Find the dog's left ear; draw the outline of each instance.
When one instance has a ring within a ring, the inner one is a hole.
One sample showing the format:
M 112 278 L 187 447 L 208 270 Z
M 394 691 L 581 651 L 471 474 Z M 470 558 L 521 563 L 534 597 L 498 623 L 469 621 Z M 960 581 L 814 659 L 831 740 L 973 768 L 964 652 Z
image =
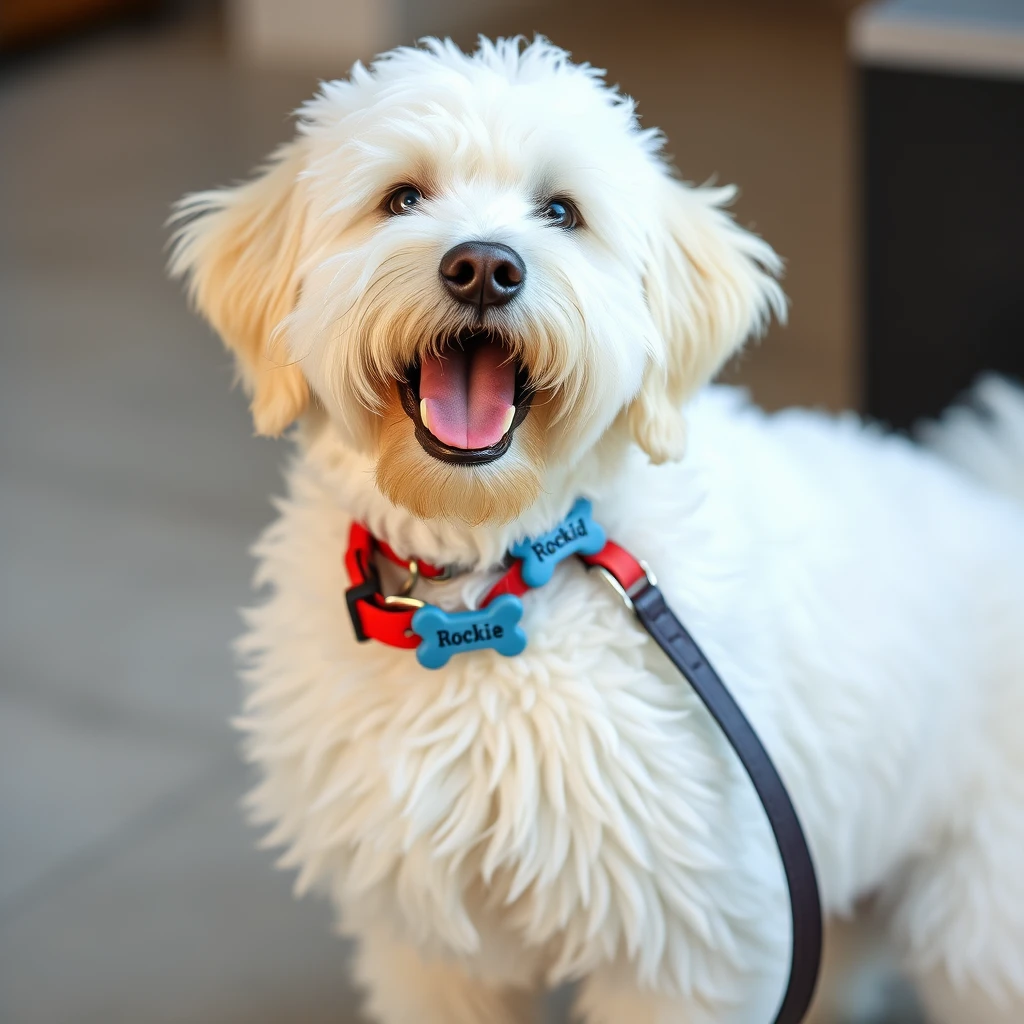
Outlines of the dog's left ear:
M 277 436 L 303 412 L 309 401 L 309 387 L 300 369 L 292 360 L 280 325 L 295 306 L 299 288 L 298 263 L 305 213 L 298 186 L 305 160 L 301 139 L 282 147 L 254 180 L 238 186 L 187 195 L 179 204 L 174 220 L 177 224 L 170 266 L 173 275 L 187 277 L 192 300 L 234 354 L 239 375 L 251 399 L 250 407 L 257 435 Z
M 660 225 L 650 240 L 644 283 L 648 306 L 662 340 L 661 350 L 650 360 L 640 392 L 626 411 L 633 438 L 655 463 L 682 458 L 687 431 L 681 407 L 686 398 L 711 378 L 750 335 L 764 329 L 772 313 L 783 321 L 787 302 L 776 280 L 782 269 L 781 260 L 764 240 L 738 226 L 722 208 L 735 196 L 734 188 L 695 188 L 661 174 L 657 204 Z

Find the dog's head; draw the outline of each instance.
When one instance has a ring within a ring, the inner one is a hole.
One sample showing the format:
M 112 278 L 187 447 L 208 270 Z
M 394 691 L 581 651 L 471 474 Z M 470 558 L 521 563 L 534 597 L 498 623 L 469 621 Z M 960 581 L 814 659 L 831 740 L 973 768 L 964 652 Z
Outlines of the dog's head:
M 688 187 L 672 177 L 660 154 L 661 136 L 639 127 L 632 102 L 604 85 L 601 74 L 548 43 L 502 40 L 467 56 L 449 42 L 428 41 L 422 49 L 399 49 L 331 84 L 301 109 L 297 134 L 250 184 L 187 196 L 180 206 L 172 269 L 189 278 L 193 299 L 236 355 L 258 433 L 277 435 L 316 401 L 347 442 L 376 459 L 376 484 L 392 501 L 424 518 L 444 517 L 472 523 L 509 520 L 533 504 L 550 470 L 572 464 L 611 430 L 627 431 L 655 462 L 681 457 L 685 434 L 681 405 L 784 301 L 775 279 L 780 263 L 768 244 L 738 227 L 722 209 L 730 190 Z

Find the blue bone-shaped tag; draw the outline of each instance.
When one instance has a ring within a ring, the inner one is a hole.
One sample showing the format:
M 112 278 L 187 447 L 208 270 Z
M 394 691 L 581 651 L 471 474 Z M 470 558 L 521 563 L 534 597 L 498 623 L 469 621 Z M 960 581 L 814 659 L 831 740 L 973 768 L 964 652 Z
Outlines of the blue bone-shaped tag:
M 592 518 L 592 506 L 589 500 L 580 497 L 576 502 L 565 519 L 555 528 L 535 538 L 528 538 L 514 544 L 510 549 L 512 555 L 522 560 L 521 571 L 523 579 L 529 587 L 534 588 L 542 586 L 551 580 L 556 564 L 573 554 L 596 554 L 605 546 L 606 538 L 604 531 Z
M 519 624 L 523 611 L 522 601 L 512 594 L 503 594 L 484 607 L 476 610 L 449 612 L 432 605 L 426 605 L 416 611 L 411 622 L 412 630 L 423 639 L 416 649 L 416 656 L 421 665 L 429 669 L 442 668 L 453 654 L 469 651 L 491 648 L 506 656 L 516 656 L 526 648 L 527 638 Z

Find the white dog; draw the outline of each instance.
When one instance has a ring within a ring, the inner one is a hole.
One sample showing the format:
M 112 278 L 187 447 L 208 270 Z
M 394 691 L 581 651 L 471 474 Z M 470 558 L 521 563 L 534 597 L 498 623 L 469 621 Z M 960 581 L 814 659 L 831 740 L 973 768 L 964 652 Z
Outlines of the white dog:
M 278 519 L 259 542 L 257 583 L 273 586 L 244 639 L 247 752 L 263 773 L 250 807 L 305 889 L 329 892 L 344 931 L 361 938 L 358 971 L 374 1014 L 387 1024 L 502 1024 L 527 1018 L 532 990 L 581 978 L 578 1011 L 590 1024 L 771 1023 L 789 963 L 788 903 L 775 848 L 759 804 L 732 751 L 690 690 L 609 588 L 571 559 L 523 600 L 527 649 L 513 658 L 488 650 L 458 654 L 437 672 L 421 668 L 413 651 L 357 641 L 348 618 L 343 557 L 354 520 L 405 558 L 455 569 L 448 583 L 417 582 L 412 595 L 449 610 L 473 607 L 496 579 L 510 544 L 551 529 L 583 495 L 610 537 L 651 564 L 666 595 L 750 716 L 792 794 L 816 860 L 826 914 L 846 916 L 865 895 L 880 894 L 890 932 L 935 1022 L 1021 1024 L 1024 1010 L 1024 513 L 1024 403 L 1006 383 L 989 383 L 987 420 L 965 414 L 939 432 L 952 460 L 843 419 L 797 411 L 768 417 L 728 390 L 701 389 L 744 340 L 785 309 L 774 251 L 723 212 L 730 190 L 686 187 L 665 166 L 658 132 L 639 128 L 632 103 L 547 41 L 501 40 L 467 56 L 447 41 L 396 51 L 323 88 L 300 112 L 298 131 L 253 182 L 185 198 L 172 268 L 189 279 L 193 298 L 236 356 L 258 433 L 276 435 L 297 420 L 299 445 Z M 398 590 L 403 573 L 383 559 L 386 586 Z

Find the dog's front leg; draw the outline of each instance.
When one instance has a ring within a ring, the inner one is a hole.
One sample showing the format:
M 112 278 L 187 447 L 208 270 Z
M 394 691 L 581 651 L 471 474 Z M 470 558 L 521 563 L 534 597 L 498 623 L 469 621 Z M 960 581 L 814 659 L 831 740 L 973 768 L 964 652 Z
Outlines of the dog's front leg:
M 424 959 L 414 947 L 398 942 L 381 930 L 362 934 L 356 968 L 357 978 L 367 991 L 367 1010 L 371 1018 L 383 1024 L 527 1024 L 534 1019 L 534 994 L 530 991 L 490 983 L 473 976 L 457 962 Z

